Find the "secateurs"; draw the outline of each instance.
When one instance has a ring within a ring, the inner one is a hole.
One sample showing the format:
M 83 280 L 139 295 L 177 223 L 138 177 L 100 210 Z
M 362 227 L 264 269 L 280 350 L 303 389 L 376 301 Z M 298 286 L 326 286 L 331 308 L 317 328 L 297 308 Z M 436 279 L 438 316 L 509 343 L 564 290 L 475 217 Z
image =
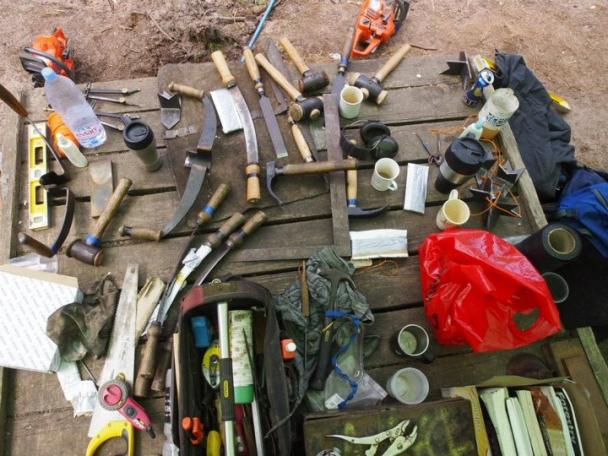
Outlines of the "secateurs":
M 143 407 L 132 398 L 127 384 L 123 375 L 119 374 L 116 378 L 105 383 L 99 388 L 98 395 L 98 399 L 102 407 L 108 410 L 118 411 L 130 423 L 137 429 L 147 432 L 153 438 L 155 438 L 155 433 L 152 427 L 151 419 Z
M 395 456 L 403 453 L 414 444 L 417 437 L 417 426 L 414 425 L 410 433 L 406 435 L 406 431 L 410 423 L 410 420 L 404 420 L 392 428 L 372 436 L 360 437 L 354 437 L 342 435 L 328 435 L 325 437 L 341 439 L 355 445 L 369 445 L 369 447 L 365 452 L 365 456 L 374 456 L 377 452 L 379 447 L 385 440 L 389 440 L 390 445 L 382 454 L 382 456 Z

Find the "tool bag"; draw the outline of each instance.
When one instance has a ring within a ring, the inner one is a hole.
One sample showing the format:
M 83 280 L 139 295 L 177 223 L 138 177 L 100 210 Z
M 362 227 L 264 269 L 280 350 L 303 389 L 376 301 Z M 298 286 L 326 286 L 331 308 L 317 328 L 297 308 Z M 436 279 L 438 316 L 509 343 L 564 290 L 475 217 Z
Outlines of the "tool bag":
M 178 339 L 178 347 L 173 359 L 174 385 L 172 396 L 172 417 L 173 441 L 180 449 L 180 456 L 199 455 L 208 442 L 209 423 L 217 421 L 216 407 L 213 390 L 202 374 L 200 350 L 195 349 L 191 320 L 194 316 L 206 316 L 214 326 L 217 322 L 217 303 L 228 302 L 228 310 L 245 310 L 254 309 L 253 351 L 254 355 L 255 397 L 259 407 L 264 435 L 268 434 L 264 441 L 266 454 L 290 455 L 292 440 L 287 380 L 283 366 L 279 326 L 270 292 L 259 284 L 242 280 L 214 283 L 193 287 L 181 302 L 178 333 L 173 336 Z M 197 439 L 183 428 L 184 420 L 198 415 L 202 421 L 204 437 L 198 446 L 191 443 Z M 262 338 L 258 327 L 264 326 Z M 216 424 L 211 429 L 219 430 Z M 177 399 L 177 389 L 180 393 Z

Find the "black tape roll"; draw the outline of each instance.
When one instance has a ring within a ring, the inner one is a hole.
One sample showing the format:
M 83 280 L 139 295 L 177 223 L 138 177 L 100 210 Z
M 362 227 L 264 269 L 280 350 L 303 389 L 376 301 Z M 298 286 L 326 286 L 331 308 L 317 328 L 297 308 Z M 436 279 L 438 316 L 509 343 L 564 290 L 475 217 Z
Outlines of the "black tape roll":
M 516 246 L 531 262 L 540 272 L 549 272 L 554 271 L 575 260 L 580 256 L 582 248 L 582 242 L 578 233 L 570 227 L 561 223 L 552 223 L 527 238 Z

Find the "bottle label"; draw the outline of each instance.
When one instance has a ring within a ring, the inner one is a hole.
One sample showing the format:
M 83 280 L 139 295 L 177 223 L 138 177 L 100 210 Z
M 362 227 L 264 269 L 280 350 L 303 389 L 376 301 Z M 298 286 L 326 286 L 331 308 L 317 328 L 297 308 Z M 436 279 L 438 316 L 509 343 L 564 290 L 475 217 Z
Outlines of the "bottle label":
M 87 142 L 93 140 L 98 136 L 103 135 L 103 126 L 93 124 L 76 130 L 75 133 L 80 143 Z

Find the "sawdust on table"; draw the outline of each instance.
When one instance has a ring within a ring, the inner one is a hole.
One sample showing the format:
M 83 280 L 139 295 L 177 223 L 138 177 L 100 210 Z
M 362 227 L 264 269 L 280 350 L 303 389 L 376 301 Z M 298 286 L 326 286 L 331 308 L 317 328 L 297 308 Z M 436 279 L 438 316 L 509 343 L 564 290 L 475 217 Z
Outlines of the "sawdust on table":
M 579 160 L 593 166 L 608 169 L 608 155 L 602 150 L 608 142 L 608 111 L 606 107 L 608 100 L 608 34 L 604 31 L 608 20 L 608 4 L 601 0 L 563 0 L 559 2 L 548 0 L 411 0 L 410 12 L 404 26 L 388 47 L 377 52 L 383 58 L 404 41 L 438 49 L 434 51 L 413 50 L 412 55 L 437 53 L 453 54 L 462 49 L 492 55 L 495 49 L 523 54 L 528 64 L 548 88 L 567 98 L 575 110 L 566 117 L 573 128 L 573 138 Z M 257 20 L 264 11 L 266 0 L 151 0 L 144 2 L 133 0 L 31 0 L 27 2 L 0 0 L 3 58 L 0 64 L 0 81 L 15 91 L 30 87 L 29 75 L 23 71 L 18 59 L 19 50 L 31 44 L 35 35 L 50 32 L 56 24 L 62 26 L 71 39 L 75 54 L 79 81 L 124 79 L 155 75 L 161 64 L 206 61 L 211 51 L 222 48 L 229 58 L 235 59 L 253 31 Z M 357 13 L 360 1 L 351 0 L 280 0 L 262 35 L 277 38 L 286 35 L 310 62 L 326 62 L 341 49 L 344 33 Z M 0 106 L 0 126 L 6 111 L 6 106 Z

